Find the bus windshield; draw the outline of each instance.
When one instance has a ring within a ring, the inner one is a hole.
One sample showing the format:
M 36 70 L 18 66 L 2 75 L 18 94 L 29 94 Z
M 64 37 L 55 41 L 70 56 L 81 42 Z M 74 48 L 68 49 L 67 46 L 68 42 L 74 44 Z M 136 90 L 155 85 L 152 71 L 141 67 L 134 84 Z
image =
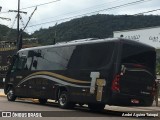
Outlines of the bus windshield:
M 129 64 L 134 64 L 141 65 L 149 69 L 150 72 L 153 73 L 155 72 L 155 66 L 156 62 L 155 64 L 156 58 L 156 52 L 154 50 L 147 47 L 142 46 L 138 45 L 126 44 L 127 43 L 123 44 L 122 53 L 122 57 L 121 62 L 122 64 L 126 63 Z

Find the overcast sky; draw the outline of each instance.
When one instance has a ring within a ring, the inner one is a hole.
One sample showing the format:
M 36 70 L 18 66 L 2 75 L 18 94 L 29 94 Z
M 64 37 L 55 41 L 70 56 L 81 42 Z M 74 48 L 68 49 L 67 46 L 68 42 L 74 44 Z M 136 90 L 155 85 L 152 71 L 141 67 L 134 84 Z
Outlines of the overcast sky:
M 160 0 L 144 0 L 141 2 L 136 2 L 142 0 L 22 0 L 20 1 L 20 5 L 21 11 L 23 11 L 27 12 L 27 15 L 23 14 L 21 14 L 24 25 L 28 21 L 29 17 L 35 8 L 31 6 L 41 5 L 37 7 L 37 9 L 33 15 L 31 20 L 29 23 L 27 29 L 26 27 L 26 32 L 31 33 L 32 33 L 36 30 L 38 30 L 41 28 L 48 28 L 49 26 L 53 26 L 57 23 L 60 24 L 61 22 L 68 21 L 71 19 L 81 17 L 85 15 L 90 16 L 88 15 L 99 14 L 104 14 L 125 15 L 123 14 L 133 15 L 139 13 L 157 9 L 160 9 Z M 0 24 L 3 24 L 9 27 L 11 27 L 16 28 L 16 24 L 17 22 L 16 21 L 13 27 L 13 25 L 15 18 L 15 17 L 17 13 L 12 12 L 8 12 L 6 11 L 13 10 L 17 10 L 18 2 L 18 0 L 0 0 L 0 5 L 2 9 L 0 13 L 0 17 L 4 17 L 12 19 L 10 20 L 12 21 L 8 21 L 0 19 Z M 153 12 L 149 13 L 147 13 L 144 15 L 152 14 L 156 15 L 160 15 L 160 10 L 158 11 Z M 23 27 L 22 22 L 20 22 L 20 27 Z M 23 9 L 23 8 L 27 8 L 28 9 Z M 117 7 L 120 6 L 122 7 Z

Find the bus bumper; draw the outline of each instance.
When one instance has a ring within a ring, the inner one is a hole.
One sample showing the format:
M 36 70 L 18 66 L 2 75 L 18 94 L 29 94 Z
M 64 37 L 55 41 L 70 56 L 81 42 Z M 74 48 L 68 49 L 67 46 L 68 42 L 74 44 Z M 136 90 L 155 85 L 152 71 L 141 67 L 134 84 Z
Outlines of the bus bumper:
M 126 94 L 120 93 L 116 93 L 116 92 L 112 94 L 109 104 L 110 102 L 110 105 L 126 106 L 151 106 L 153 102 L 154 98 L 155 97 L 149 96 L 145 96 L 141 95 L 141 96 Z

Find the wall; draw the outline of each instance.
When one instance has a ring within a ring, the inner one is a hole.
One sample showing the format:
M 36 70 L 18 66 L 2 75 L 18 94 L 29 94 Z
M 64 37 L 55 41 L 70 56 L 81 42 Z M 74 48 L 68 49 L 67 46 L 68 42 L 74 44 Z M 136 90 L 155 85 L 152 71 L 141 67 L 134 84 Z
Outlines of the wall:
M 119 31 L 115 31 L 113 34 L 114 37 L 121 37 L 137 41 L 150 45 L 156 48 L 160 48 L 160 26 L 158 27 L 147 28 L 137 29 L 129 30 Z

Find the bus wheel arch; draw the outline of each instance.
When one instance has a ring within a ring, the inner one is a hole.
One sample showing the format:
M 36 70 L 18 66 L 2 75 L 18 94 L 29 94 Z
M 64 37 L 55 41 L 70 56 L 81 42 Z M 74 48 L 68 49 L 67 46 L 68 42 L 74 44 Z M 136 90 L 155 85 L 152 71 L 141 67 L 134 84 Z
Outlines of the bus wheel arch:
M 13 85 L 9 84 L 7 86 L 6 84 L 5 91 L 6 95 L 10 89 L 13 89 Z
M 68 89 L 65 87 L 60 87 L 58 90 L 57 96 L 58 100 L 58 104 L 60 108 L 66 109 L 69 108 L 73 108 L 75 104 L 71 102 L 70 101 Z
M 56 96 L 56 101 L 58 101 L 59 96 L 61 92 L 65 91 L 68 92 L 68 89 L 64 86 L 59 86 L 56 91 L 56 95 L 55 98 Z

